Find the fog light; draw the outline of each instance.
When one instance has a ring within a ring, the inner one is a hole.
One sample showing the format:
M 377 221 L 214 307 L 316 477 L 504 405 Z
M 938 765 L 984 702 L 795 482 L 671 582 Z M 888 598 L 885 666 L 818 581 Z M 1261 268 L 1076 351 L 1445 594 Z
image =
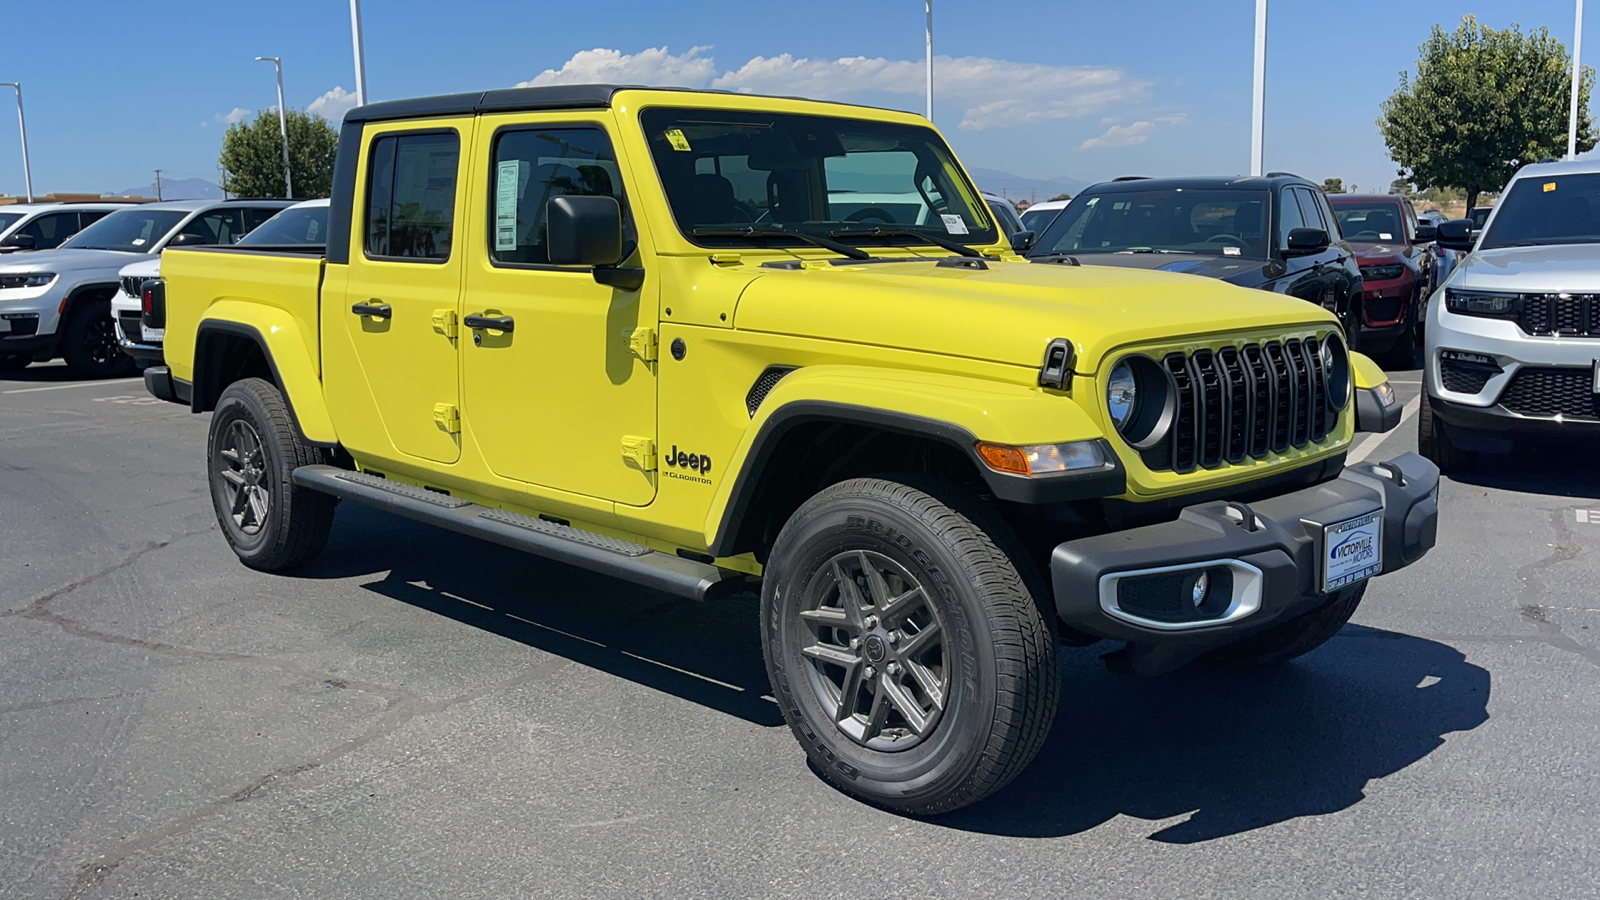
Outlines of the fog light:
M 1022 446 L 1006 445 L 981 441 L 976 448 L 980 459 L 994 471 L 1025 476 L 1033 476 L 1100 467 L 1106 464 L 1106 458 L 1098 441 L 1089 440 L 1058 444 Z
M 1209 576 L 1207 572 L 1202 572 L 1194 583 L 1191 589 L 1191 601 L 1193 606 L 1197 608 L 1203 605 L 1207 597 L 1209 586 Z

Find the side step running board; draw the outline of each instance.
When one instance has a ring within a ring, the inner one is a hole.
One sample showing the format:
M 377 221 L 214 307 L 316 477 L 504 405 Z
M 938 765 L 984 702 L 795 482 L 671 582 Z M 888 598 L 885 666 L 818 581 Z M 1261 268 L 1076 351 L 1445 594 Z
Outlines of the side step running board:
M 571 526 L 467 502 L 459 498 L 370 475 L 325 465 L 313 465 L 296 468 L 291 476 L 297 485 L 561 562 L 690 599 L 709 600 L 749 588 L 748 576 L 652 549 L 642 545 L 577 529 Z

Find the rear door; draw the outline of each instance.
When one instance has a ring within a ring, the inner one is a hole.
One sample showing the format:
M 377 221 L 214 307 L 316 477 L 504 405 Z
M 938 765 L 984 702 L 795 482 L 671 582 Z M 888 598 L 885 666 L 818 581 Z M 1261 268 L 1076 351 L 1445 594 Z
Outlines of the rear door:
M 452 324 L 460 293 L 464 253 L 454 240 L 463 215 L 469 160 L 461 148 L 471 140 L 472 118 L 386 123 L 368 127 L 357 172 L 350 257 L 343 282 L 326 284 L 321 312 L 328 403 L 335 420 L 341 422 L 341 441 L 353 452 L 379 458 L 454 463 L 460 456 L 458 369 Z

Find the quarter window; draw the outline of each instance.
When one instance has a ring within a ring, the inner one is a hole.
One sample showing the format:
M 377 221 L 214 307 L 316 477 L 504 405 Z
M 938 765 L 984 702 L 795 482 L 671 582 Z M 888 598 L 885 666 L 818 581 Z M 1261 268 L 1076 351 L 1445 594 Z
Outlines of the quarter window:
M 434 133 L 387 134 L 373 142 L 369 166 L 365 231 L 365 246 L 368 257 L 441 261 L 450 257 L 453 234 L 453 220 L 459 164 L 459 137 L 454 133 Z
M 17 234 L 32 236 L 35 240 L 34 249 L 41 250 L 56 248 L 79 230 L 78 215 L 74 212 L 41 215 L 17 230 Z
M 1281 192 L 1280 196 L 1279 241 L 1281 246 L 1287 246 L 1287 240 L 1289 232 L 1296 228 L 1307 227 L 1305 216 L 1292 189 L 1286 189 Z
M 492 261 L 505 264 L 549 264 L 547 224 L 548 205 L 555 197 L 577 195 L 614 197 L 626 212 L 621 177 L 611 142 L 604 131 L 596 127 L 503 131 L 497 136 L 492 154 L 488 240 Z

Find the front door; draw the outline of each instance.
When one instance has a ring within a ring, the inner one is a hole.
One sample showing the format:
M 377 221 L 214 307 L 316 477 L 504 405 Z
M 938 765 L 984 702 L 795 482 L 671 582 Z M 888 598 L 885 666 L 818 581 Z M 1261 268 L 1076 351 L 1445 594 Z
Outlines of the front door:
M 1291 256 L 1284 259 L 1285 271 L 1280 281 L 1280 291 L 1325 308 L 1333 299 L 1329 296 L 1330 282 L 1319 263 L 1325 256 L 1326 250 L 1323 255 Z M 1313 210 L 1304 210 L 1297 191 L 1286 187 L 1280 192 L 1278 206 L 1277 247 L 1286 247 L 1289 233 L 1297 227 L 1319 228 L 1323 226 Z
M 486 227 L 470 239 L 483 245 L 467 271 L 462 304 L 461 346 L 465 413 L 468 429 L 492 472 L 521 482 L 631 505 L 646 505 L 655 497 L 656 477 L 643 444 L 655 440 L 655 368 L 652 338 L 657 325 L 654 276 L 648 274 L 642 290 L 629 291 L 596 283 L 591 269 L 550 264 L 545 215 L 551 198 L 573 194 L 613 196 L 629 222 L 627 194 L 606 123 L 591 114 L 482 117 L 478 145 L 486 147 L 475 195 L 485 204 L 469 213 Z M 636 253 L 637 239 L 631 224 L 625 225 L 624 255 Z
M 446 320 L 456 314 L 465 253 L 456 243 L 469 161 L 460 151 L 463 133 L 470 138 L 471 118 L 426 123 L 400 123 L 368 132 L 358 176 L 362 200 L 356 204 L 351 251 L 343 298 L 336 301 L 338 284 L 326 285 L 323 315 L 327 383 L 339 385 L 328 393 L 330 410 L 341 425 L 341 441 L 354 453 L 390 459 L 416 458 L 449 464 L 459 459 L 458 359 Z

